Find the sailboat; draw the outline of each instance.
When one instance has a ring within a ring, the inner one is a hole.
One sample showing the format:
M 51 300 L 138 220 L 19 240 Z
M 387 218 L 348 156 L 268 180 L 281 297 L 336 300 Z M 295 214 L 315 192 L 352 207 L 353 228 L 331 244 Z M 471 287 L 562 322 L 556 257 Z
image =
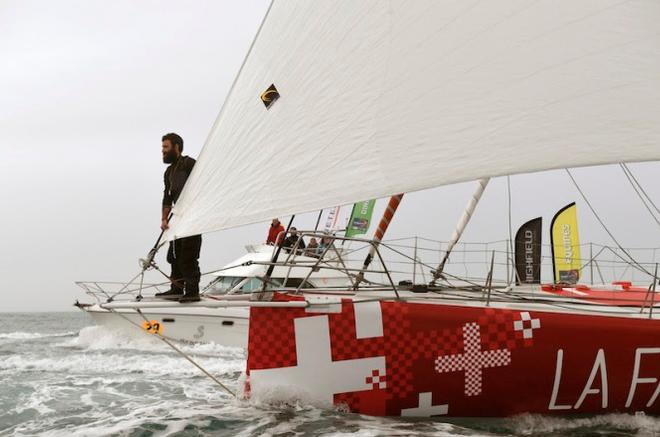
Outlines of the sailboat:
M 270 219 L 370 199 L 392 197 L 382 223 L 390 222 L 403 193 L 467 181 L 485 181 L 493 177 L 556 169 L 660 159 L 660 4 L 652 1 L 536 2 L 509 0 L 486 2 L 435 0 L 424 1 L 324 0 L 312 2 L 273 0 L 174 211 L 166 240 L 241 226 Z M 660 413 L 660 319 L 652 304 L 633 308 L 580 302 L 548 292 L 522 293 L 458 283 L 445 285 L 441 268 L 435 282 L 419 289 L 399 286 L 393 280 L 383 287 L 362 289 L 361 278 L 370 273 L 368 261 L 365 269 L 354 274 L 356 294 L 318 302 L 299 294 L 268 289 L 251 300 L 245 393 L 249 398 L 284 393 L 326 406 L 341 405 L 357 413 L 396 416 L 505 416 L 522 413 L 563 414 L 605 413 L 610 411 Z M 374 239 L 354 239 L 369 247 L 372 261 L 380 256 L 382 234 Z M 653 297 L 658 274 L 645 268 Z

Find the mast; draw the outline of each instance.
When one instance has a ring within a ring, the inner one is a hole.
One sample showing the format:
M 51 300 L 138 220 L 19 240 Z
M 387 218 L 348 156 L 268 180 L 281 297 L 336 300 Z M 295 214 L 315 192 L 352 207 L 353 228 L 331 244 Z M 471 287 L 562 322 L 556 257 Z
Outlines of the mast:
M 432 283 L 442 276 L 442 272 L 451 252 L 461 237 L 467 225 L 468 224 L 477 205 L 482 196 L 485 189 L 489 182 L 490 178 L 484 178 L 477 181 L 477 186 L 462 215 L 457 224 L 456 228 L 453 233 L 445 254 L 438 268 L 433 273 Z

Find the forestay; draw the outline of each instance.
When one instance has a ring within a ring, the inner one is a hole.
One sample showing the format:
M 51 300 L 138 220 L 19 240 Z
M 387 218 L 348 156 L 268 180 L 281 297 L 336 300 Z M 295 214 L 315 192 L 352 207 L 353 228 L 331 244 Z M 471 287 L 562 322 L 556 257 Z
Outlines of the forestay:
M 259 32 L 174 211 L 169 239 L 267 220 L 274 217 L 480 178 L 557 168 L 660 159 L 660 1 L 489 1 L 275 0 L 271 6 Z M 260 97 L 273 83 L 280 96 L 268 109 Z

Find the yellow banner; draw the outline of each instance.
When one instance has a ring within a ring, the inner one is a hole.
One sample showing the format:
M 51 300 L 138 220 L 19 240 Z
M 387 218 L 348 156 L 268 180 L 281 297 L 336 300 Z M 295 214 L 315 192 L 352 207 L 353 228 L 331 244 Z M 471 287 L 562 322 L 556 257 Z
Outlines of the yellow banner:
M 578 226 L 577 223 L 577 212 L 575 203 L 571 203 L 557 212 L 552 221 L 551 226 L 551 241 L 555 283 L 560 283 L 574 284 L 578 282 L 582 265 L 580 253 Z

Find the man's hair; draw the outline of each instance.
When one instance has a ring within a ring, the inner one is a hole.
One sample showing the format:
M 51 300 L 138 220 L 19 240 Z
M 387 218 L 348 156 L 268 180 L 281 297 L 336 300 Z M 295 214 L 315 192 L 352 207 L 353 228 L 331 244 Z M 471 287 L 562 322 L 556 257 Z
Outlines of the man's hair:
M 182 137 L 175 133 L 167 133 L 162 137 L 162 141 L 169 140 L 172 145 L 179 145 L 179 151 L 182 152 L 184 147 L 184 143 Z

